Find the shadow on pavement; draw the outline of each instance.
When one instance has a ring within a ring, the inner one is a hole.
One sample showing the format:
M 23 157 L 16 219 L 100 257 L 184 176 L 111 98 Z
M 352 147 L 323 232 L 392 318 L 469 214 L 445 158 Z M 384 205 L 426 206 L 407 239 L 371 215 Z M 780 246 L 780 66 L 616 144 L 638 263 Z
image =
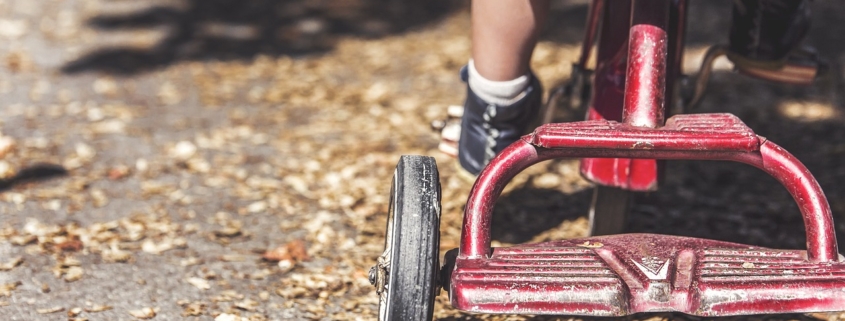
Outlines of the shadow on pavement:
M 437 21 L 452 12 L 466 6 L 465 1 L 436 0 L 432 1 L 366 0 L 351 1 L 258 0 L 187 0 L 184 8 L 156 7 L 123 15 L 103 15 L 92 18 L 88 22 L 91 27 L 103 31 L 137 30 L 165 27 L 168 31 L 166 37 L 151 48 L 113 47 L 100 49 L 64 66 L 61 70 L 66 73 L 97 71 L 118 74 L 132 74 L 166 66 L 178 61 L 212 59 L 249 59 L 259 54 L 274 55 L 298 55 L 318 53 L 331 49 L 338 36 L 377 37 L 399 33 Z
M 288 0 L 284 1 L 262 0 L 186 0 L 186 4 L 180 8 L 159 6 L 127 14 L 95 16 L 88 21 L 89 26 L 100 31 L 133 31 L 165 28 L 166 36 L 150 48 L 138 48 L 130 46 L 115 46 L 100 48 L 62 67 L 62 72 L 70 74 L 91 71 L 128 75 L 163 67 L 180 61 L 250 59 L 257 55 L 296 56 L 321 53 L 332 49 L 338 38 L 345 36 L 374 38 L 401 33 L 431 24 L 460 10 L 468 11 L 469 1 L 436 0 L 432 1 L 367 0 L 323 1 Z M 553 2 L 548 23 L 543 34 L 543 39 L 563 43 L 577 43 L 581 41 L 587 12 L 587 2 L 580 0 L 559 0 Z
M 62 166 L 54 164 L 48 164 L 37 164 L 18 171 L 16 175 L 8 179 L 0 180 L 0 192 L 9 190 L 19 185 L 47 180 L 68 175 L 68 171 Z

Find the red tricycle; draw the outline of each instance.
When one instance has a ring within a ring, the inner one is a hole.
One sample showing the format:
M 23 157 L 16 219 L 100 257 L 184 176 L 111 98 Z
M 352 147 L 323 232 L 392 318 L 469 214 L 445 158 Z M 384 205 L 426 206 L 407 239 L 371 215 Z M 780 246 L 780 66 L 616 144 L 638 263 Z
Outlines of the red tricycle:
M 619 316 L 642 312 L 674 311 L 701 316 L 716 316 L 845 310 L 845 259 L 838 253 L 830 207 L 818 183 L 802 163 L 778 145 L 758 135 L 732 114 L 682 114 L 683 107 L 694 105 L 703 94 L 712 61 L 725 50 L 717 46 L 708 52 L 697 78 L 684 78 L 680 72 L 688 0 L 592 0 L 580 60 L 574 64 L 570 85 L 552 91 L 549 106 L 556 100 L 568 100 L 570 105 L 587 104 L 587 121 L 565 123 L 545 123 L 497 155 L 478 176 L 466 202 L 459 248 L 447 252 L 442 267 L 439 263 L 440 186 L 437 167 L 432 157 L 402 156 L 393 178 L 384 252 L 369 273 L 380 299 L 379 320 L 431 320 L 435 297 L 441 288 L 447 290 L 452 306 L 467 312 L 491 313 Z M 806 230 L 806 250 L 782 250 L 696 238 L 650 234 L 621 234 L 630 192 L 656 190 L 662 160 L 725 160 L 748 164 L 763 170 L 782 184 L 798 204 Z M 498 248 L 491 247 L 492 208 L 507 183 L 517 174 L 533 164 L 555 158 L 581 158 L 581 174 L 596 184 L 590 216 L 591 237 Z M 822 69 L 816 57 L 807 50 L 776 70 L 736 67 L 743 73 L 780 82 L 810 84 Z M 586 68 L 592 44 L 598 39 L 595 71 Z M 547 107 L 546 120 L 554 113 Z

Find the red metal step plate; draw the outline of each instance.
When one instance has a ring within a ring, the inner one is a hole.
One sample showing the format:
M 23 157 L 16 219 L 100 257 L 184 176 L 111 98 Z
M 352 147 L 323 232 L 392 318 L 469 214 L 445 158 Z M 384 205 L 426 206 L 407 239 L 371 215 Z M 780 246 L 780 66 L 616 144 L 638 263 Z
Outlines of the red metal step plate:
M 700 316 L 713 316 L 830 311 L 845 310 L 845 264 L 841 257 L 837 262 L 810 263 L 804 250 L 778 250 L 696 238 L 647 234 L 625 234 L 518 246 L 509 248 L 495 248 L 489 258 L 457 258 L 450 280 L 450 298 L 455 307 L 465 311 L 489 313 L 550 314 L 618 316 L 641 312 L 675 311 Z
M 631 126 L 617 122 L 604 120 L 593 120 L 584 122 L 549 124 L 539 128 L 535 133 L 534 140 L 539 146 L 553 146 L 567 142 L 581 142 L 584 148 L 599 148 L 603 147 L 616 148 L 646 149 L 651 148 L 682 149 L 741 150 L 749 151 L 755 149 L 759 143 L 752 130 L 745 125 L 739 118 L 730 114 L 686 114 L 671 117 L 663 127 L 655 129 Z M 581 172 L 584 177 L 597 184 L 616 187 L 634 191 L 653 191 L 657 189 L 658 179 L 657 162 L 653 159 L 599 158 L 584 158 L 581 162 Z
M 531 144 L 546 148 L 556 148 L 561 145 L 570 148 L 651 150 L 674 150 L 749 151 L 756 150 L 760 143 L 755 133 L 737 117 L 731 114 L 687 114 L 672 116 L 663 127 L 657 128 L 636 127 L 613 121 L 601 120 L 547 124 L 537 128 L 531 136 Z

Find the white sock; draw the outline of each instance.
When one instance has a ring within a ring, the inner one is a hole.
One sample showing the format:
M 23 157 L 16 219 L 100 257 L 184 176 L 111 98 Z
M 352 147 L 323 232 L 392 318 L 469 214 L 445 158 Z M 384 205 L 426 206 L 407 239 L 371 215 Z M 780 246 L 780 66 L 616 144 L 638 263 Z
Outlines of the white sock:
M 511 104 L 523 96 L 524 92 L 530 81 L 530 76 L 527 74 L 512 80 L 502 81 L 495 81 L 489 80 L 480 75 L 476 69 L 471 58 L 468 64 L 468 85 L 476 95 L 488 103 L 500 106 L 506 106 Z

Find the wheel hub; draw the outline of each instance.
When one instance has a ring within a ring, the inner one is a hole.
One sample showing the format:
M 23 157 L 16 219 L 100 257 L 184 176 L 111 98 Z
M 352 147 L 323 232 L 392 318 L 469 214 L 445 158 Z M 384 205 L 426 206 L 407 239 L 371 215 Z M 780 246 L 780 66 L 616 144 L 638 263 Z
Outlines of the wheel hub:
M 388 270 L 389 264 L 384 256 L 380 256 L 377 260 L 377 264 L 371 267 L 368 274 L 368 278 L 370 283 L 375 287 L 377 294 L 381 294 L 386 288 L 388 274 Z

